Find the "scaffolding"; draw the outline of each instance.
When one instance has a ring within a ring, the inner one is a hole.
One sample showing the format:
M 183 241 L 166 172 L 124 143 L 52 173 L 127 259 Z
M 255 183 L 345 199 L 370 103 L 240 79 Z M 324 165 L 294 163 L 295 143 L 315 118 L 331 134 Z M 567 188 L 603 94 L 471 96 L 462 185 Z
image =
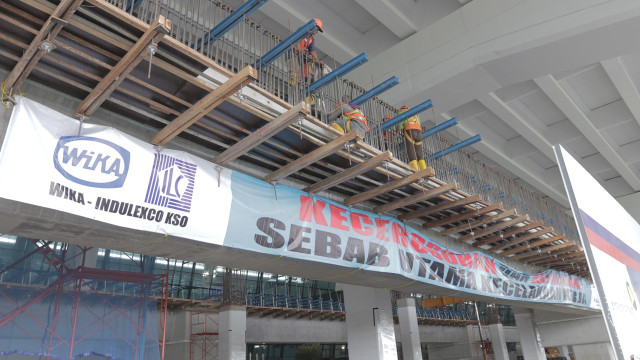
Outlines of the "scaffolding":
M 190 325 L 191 330 L 190 341 L 190 360 L 218 360 L 218 334 L 219 326 L 217 320 L 211 313 L 205 311 L 203 312 L 191 312 Z
M 164 345 L 168 296 L 168 277 L 166 273 L 158 274 L 102 269 L 87 266 L 90 251 L 98 249 L 26 238 L 25 246 L 32 246 L 33 250 L 0 271 L 3 280 L 0 286 L 0 354 L 7 355 L 13 353 L 44 356 L 60 359 L 74 359 L 91 354 L 113 358 L 144 360 L 149 359 L 164 359 Z M 145 266 L 143 262 L 138 264 L 142 271 Z

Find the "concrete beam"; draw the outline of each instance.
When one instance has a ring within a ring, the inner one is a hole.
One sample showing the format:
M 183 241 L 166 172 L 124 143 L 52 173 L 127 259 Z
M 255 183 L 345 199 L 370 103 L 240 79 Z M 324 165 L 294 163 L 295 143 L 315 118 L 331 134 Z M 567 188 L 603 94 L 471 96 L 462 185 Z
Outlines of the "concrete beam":
M 535 82 L 549 98 L 567 117 L 582 133 L 620 174 L 631 187 L 636 191 L 640 191 L 640 179 L 620 156 L 617 151 L 602 135 L 595 127 L 582 107 L 577 104 L 577 100 L 569 95 L 564 87 L 551 75 L 535 78 Z

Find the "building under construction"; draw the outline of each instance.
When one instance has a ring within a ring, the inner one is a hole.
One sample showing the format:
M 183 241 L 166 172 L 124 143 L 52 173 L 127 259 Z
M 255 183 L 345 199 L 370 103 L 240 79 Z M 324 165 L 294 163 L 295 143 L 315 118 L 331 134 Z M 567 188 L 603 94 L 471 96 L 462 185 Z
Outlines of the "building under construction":
M 0 77 L 2 81 L 0 196 L 0 359 L 499 359 L 614 359 L 619 353 L 597 294 L 603 290 L 588 266 L 589 249 L 584 249 L 552 146 L 562 144 L 637 220 L 639 216 L 640 162 L 634 155 L 640 142 L 640 118 L 635 41 L 625 39 L 639 29 L 640 4 L 624 0 L 584 2 L 473 0 L 416 2 L 217 0 L 3 0 L 0 4 Z M 632 244 L 626 258 L 633 262 L 639 249 Z M 627 283 L 632 303 L 634 283 Z

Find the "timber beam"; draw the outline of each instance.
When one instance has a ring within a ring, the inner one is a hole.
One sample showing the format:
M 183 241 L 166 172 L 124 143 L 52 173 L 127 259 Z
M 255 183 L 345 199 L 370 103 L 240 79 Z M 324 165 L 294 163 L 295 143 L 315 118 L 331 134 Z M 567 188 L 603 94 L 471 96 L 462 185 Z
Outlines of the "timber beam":
M 82 120 L 91 116 L 111 95 L 115 90 L 145 57 L 151 56 L 147 47 L 157 44 L 165 35 L 169 33 L 171 26 L 171 21 L 160 15 L 147 29 L 137 42 L 133 46 L 98 84 L 93 89 L 76 109 L 76 116 Z
M 562 254 L 574 250 L 570 249 L 566 249 L 562 248 L 556 249 L 551 248 L 555 245 L 551 245 L 544 248 L 538 248 L 538 251 L 531 251 L 520 254 L 510 257 L 511 260 L 529 261 L 533 261 L 535 260 L 530 258 L 540 257 L 549 255 L 553 256 Z
M 561 255 L 556 259 L 552 260 L 548 262 L 547 261 L 543 261 L 542 263 L 551 265 L 552 266 L 571 265 L 571 262 L 576 262 L 581 259 L 575 259 L 573 258 L 580 257 L 584 257 L 584 251 L 577 251 L 570 253 Z M 566 264 L 567 260 L 570 263 Z
M 472 203 L 481 201 L 481 196 L 477 194 L 475 195 L 466 197 L 453 201 L 445 201 L 435 206 L 428 207 L 414 211 L 404 214 L 398 217 L 399 220 L 402 221 L 429 215 L 455 208 L 468 205 Z
M 497 224 L 481 229 L 477 231 L 473 231 L 469 234 L 461 236 L 458 240 L 462 242 L 469 240 L 473 240 L 477 237 L 485 236 L 501 230 L 515 225 L 524 222 L 529 221 L 529 215 L 525 214 L 514 218 L 510 220 L 499 222 Z
M 356 139 L 357 135 L 357 131 L 352 131 L 341 136 L 303 156 L 295 160 L 275 171 L 265 176 L 265 181 L 270 183 L 281 179 L 309 165 L 334 153 Z
M 498 203 L 496 204 L 492 204 L 485 207 L 474 210 L 469 211 L 465 213 L 459 214 L 454 216 L 446 217 L 442 219 L 427 222 L 423 223 L 422 227 L 426 229 L 434 228 L 450 224 L 459 222 L 495 211 L 498 211 L 502 209 L 502 203 Z
M 510 249 L 501 252 L 499 255 L 504 257 L 509 255 L 518 253 L 523 251 L 529 248 L 534 248 L 560 240 L 565 240 L 565 234 L 561 234 L 559 235 L 552 236 L 545 238 L 540 238 L 539 240 L 523 244 L 523 245 Z M 537 238 L 547 233 L 553 233 L 553 227 L 548 227 L 538 232 L 523 236 L 515 240 L 513 241 L 518 241 L 518 243 L 525 242 Z M 496 252 L 512 245 L 513 244 L 500 248 L 497 246 L 489 250 L 492 252 Z M 518 240 L 521 238 L 521 241 Z
M 515 227 L 514 229 L 504 232 L 504 233 L 480 240 L 473 244 L 476 247 L 491 244 L 518 234 L 526 232 L 533 229 L 545 226 L 543 221 L 538 221 L 536 222 L 532 222 L 525 225 L 521 227 Z
M 441 231 L 441 235 L 447 236 L 458 233 L 464 231 L 471 230 L 478 227 L 492 223 L 504 218 L 508 217 L 512 217 L 517 215 L 516 209 L 510 209 L 505 211 L 499 212 L 495 215 L 486 217 L 487 218 L 477 220 L 466 224 L 463 224 Z
M 43 25 L 10 73 L 3 83 L 4 88 L 10 95 L 14 93 L 14 90 L 19 88 L 41 58 L 55 48 L 53 41 L 58 34 L 67 23 L 67 19 L 71 17 L 83 0 L 62 0 Z M 11 96 L 9 100 L 14 101 Z
M 256 131 L 250 134 L 226 150 L 216 156 L 212 161 L 218 165 L 223 166 L 248 152 L 252 149 L 258 146 L 288 126 L 301 117 L 309 113 L 309 105 L 305 102 L 301 102 L 296 105 Z
M 374 208 L 374 213 L 384 213 L 400 208 L 436 197 L 444 194 L 459 187 L 456 181 L 439 187 L 429 189 L 420 193 L 417 193 L 395 201 L 393 202 L 378 206 Z
M 515 237 L 515 239 L 509 240 L 504 243 L 493 246 L 489 251 L 496 252 L 507 248 L 512 246 L 521 244 L 521 243 L 529 241 L 529 240 L 534 239 L 546 234 L 554 231 L 553 227 L 547 227 L 535 232 L 529 233 L 519 237 Z
M 313 194 L 327 189 L 346 181 L 375 168 L 385 161 L 390 161 L 393 157 L 391 151 L 386 151 L 379 154 L 352 167 L 316 183 L 305 188 L 304 191 Z
M 365 201 L 372 198 L 405 186 L 407 186 L 421 179 L 425 179 L 435 176 L 434 168 L 429 167 L 429 168 L 415 172 L 405 177 L 394 180 L 385 184 L 348 198 L 344 200 L 343 204 L 349 206 Z
M 542 249 L 542 252 L 538 254 L 539 256 L 529 259 L 522 260 L 524 262 L 532 264 L 546 261 L 545 259 L 552 257 L 556 257 L 560 255 L 559 254 L 571 251 L 580 248 L 577 244 L 571 241 L 556 245 L 555 245 Z M 562 250 L 555 253 L 551 252 L 554 252 L 558 250 Z
M 238 91 L 242 87 L 254 81 L 257 77 L 257 71 L 248 65 L 243 69 L 231 77 L 225 82 L 205 96 L 153 136 L 151 140 L 151 144 L 162 146 L 206 115 L 223 102 Z

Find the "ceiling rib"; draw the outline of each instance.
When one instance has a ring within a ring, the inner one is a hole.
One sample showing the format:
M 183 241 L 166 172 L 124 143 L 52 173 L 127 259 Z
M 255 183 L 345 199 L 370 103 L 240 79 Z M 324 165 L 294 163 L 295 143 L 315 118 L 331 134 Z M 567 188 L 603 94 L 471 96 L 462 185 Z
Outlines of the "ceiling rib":
M 640 178 L 632 171 L 614 148 L 602 136 L 591 121 L 588 116 L 576 103 L 558 81 L 552 75 L 548 75 L 534 79 L 534 81 L 548 97 L 582 133 L 595 147 L 602 155 L 620 174 L 627 183 L 636 191 L 640 191 Z
M 632 78 L 628 72 L 620 57 L 619 57 L 603 61 L 602 60 L 601 64 L 633 116 L 638 124 L 640 126 L 640 95 L 636 87 Z

